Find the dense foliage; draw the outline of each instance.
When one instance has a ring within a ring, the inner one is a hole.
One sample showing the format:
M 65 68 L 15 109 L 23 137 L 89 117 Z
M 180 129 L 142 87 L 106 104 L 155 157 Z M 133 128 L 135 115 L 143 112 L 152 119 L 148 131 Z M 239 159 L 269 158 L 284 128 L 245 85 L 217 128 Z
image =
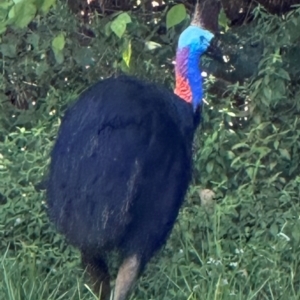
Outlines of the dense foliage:
M 299 116 L 300 112 L 299 52 L 300 42 L 300 10 L 296 8 L 282 16 L 271 15 L 259 7 L 254 10 L 252 23 L 243 25 L 251 38 L 262 45 L 258 64 L 251 77 L 226 84 L 226 92 L 217 94 L 211 87 L 222 83 L 212 75 L 207 76 L 206 85 L 209 91 L 203 111 L 203 120 L 195 142 L 195 169 L 193 182 L 177 223 L 166 246 L 149 265 L 135 290 L 134 299 L 299 299 L 300 241 L 299 197 L 300 193 L 300 144 L 299 140 L 300 130 Z M 47 0 L 19 1 L 5 0 L 0 3 L 1 34 L 0 55 L 1 65 L 0 84 L 0 246 L 1 256 L 0 279 L 0 299 L 93 299 L 91 292 L 84 286 L 78 253 L 64 241 L 49 222 L 45 212 L 45 194 L 41 183 L 46 177 L 50 151 L 64 111 L 76 98 L 80 92 L 101 78 L 125 72 L 172 87 L 173 81 L 173 60 L 178 34 L 189 23 L 181 7 L 167 15 L 171 7 L 149 14 L 140 10 L 111 14 L 104 17 L 92 12 L 87 21 L 74 16 L 65 4 Z M 205 189 L 213 190 L 216 195 L 214 205 L 203 206 L 198 195 Z M 236 28 L 226 25 L 224 36 L 235 35 L 238 40 L 243 40 Z M 220 67 L 229 72 L 231 68 L 241 68 L 241 64 L 234 66 L 230 61 Z

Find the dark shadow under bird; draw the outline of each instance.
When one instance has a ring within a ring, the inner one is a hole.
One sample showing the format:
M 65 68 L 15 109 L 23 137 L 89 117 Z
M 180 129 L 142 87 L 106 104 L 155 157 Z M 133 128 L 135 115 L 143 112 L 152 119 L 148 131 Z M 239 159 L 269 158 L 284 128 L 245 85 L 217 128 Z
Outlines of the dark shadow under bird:
M 192 168 L 192 145 L 194 133 L 199 122 L 199 117 L 202 100 L 202 78 L 198 65 L 200 57 L 207 49 L 214 34 L 196 25 L 191 25 L 180 36 L 177 53 L 175 94 L 165 88 L 127 76 L 106 79 L 97 83 L 82 94 L 74 105 L 65 114 L 52 152 L 47 191 L 49 215 L 59 231 L 65 235 L 70 243 L 81 250 L 83 263 L 91 277 L 95 292 L 102 295 L 99 299 L 107 299 L 110 294 L 110 281 L 109 272 L 105 258 L 113 250 L 117 250 L 122 259 L 116 281 L 113 300 L 125 300 L 131 287 L 151 257 L 165 242 L 174 224 L 189 184 Z

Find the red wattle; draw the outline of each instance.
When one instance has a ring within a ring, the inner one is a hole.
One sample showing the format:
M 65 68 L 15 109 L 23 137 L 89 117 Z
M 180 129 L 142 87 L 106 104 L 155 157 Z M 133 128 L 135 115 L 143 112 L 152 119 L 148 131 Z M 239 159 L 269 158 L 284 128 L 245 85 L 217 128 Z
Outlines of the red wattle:
M 189 84 L 187 79 L 177 74 L 176 79 L 176 86 L 174 92 L 177 95 L 187 102 L 190 103 L 192 102 L 192 92 Z

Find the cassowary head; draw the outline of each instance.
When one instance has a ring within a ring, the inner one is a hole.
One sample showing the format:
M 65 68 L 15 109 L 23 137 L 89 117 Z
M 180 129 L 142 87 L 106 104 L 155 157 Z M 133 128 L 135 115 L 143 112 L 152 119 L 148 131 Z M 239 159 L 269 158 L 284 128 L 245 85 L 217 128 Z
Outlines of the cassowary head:
M 181 34 L 179 38 L 176 56 L 176 87 L 174 92 L 185 101 L 192 104 L 195 113 L 201 105 L 203 95 L 201 69 L 200 71 L 199 61 L 201 56 L 207 51 L 211 44 L 214 34 L 204 28 L 203 24 L 201 24 L 199 5 L 197 3 L 196 12 L 190 26 L 185 29 Z
M 206 52 L 214 35 L 214 34 L 200 27 L 193 25 L 191 25 L 183 31 L 180 36 L 178 44 L 178 48 L 181 49 L 185 48 L 189 48 L 190 53 L 194 53 L 199 56 L 200 56 Z
M 179 39 L 176 57 L 176 87 L 174 92 L 185 101 L 192 104 L 195 112 L 201 106 L 203 94 L 201 70 L 200 69 L 199 62 L 201 55 L 205 53 L 209 47 L 214 35 L 209 31 L 197 26 L 191 25 L 184 30 Z

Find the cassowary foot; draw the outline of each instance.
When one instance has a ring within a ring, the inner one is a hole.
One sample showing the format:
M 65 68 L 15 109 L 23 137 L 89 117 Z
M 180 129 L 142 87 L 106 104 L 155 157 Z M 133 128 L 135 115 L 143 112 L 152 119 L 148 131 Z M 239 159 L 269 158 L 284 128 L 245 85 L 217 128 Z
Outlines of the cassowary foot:
M 106 264 L 104 260 L 98 257 L 91 257 L 86 254 L 82 253 L 82 263 L 91 279 L 92 288 L 94 292 L 99 298 L 99 300 L 108 300 L 110 297 L 110 278 L 107 265 Z
M 137 257 L 136 255 L 132 255 L 124 260 L 118 272 L 114 294 L 114 300 L 125 300 L 130 290 L 135 282 L 139 272 L 140 266 L 140 262 Z

